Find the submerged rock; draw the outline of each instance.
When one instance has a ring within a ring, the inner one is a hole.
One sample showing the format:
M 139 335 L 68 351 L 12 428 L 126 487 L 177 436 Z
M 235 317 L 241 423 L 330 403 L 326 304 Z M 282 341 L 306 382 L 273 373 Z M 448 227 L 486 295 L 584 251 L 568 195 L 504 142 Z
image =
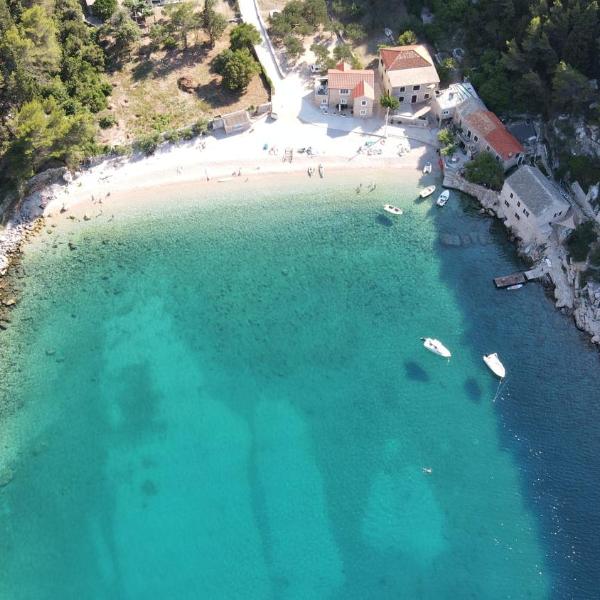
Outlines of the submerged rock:
M 0 470 L 0 488 L 7 485 L 13 480 L 14 476 L 14 471 L 10 467 L 6 467 Z
M 440 242 L 444 245 L 449 246 L 453 246 L 457 247 L 461 246 L 461 241 L 459 236 L 455 234 L 443 233 L 440 236 Z

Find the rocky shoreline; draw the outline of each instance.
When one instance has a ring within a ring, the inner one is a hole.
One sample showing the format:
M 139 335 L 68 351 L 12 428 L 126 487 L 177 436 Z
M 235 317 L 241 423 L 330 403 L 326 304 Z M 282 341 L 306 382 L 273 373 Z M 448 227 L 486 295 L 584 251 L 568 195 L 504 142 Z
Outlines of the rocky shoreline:
M 545 287 L 556 306 L 562 313 L 573 317 L 576 327 L 589 334 L 593 343 L 600 346 L 600 283 L 588 282 L 581 286 L 581 272 L 578 266 L 569 260 L 564 246 L 550 239 L 543 249 L 538 247 L 533 248 L 525 246 L 513 236 L 509 229 L 509 237 L 516 245 L 519 256 L 532 264 L 544 262 L 545 275 L 540 279 L 541 284 Z M 496 192 L 468 182 L 455 173 L 445 173 L 443 184 L 446 187 L 456 189 L 476 198 L 482 206 L 482 213 L 498 218 L 497 208 L 499 200 Z M 463 245 L 449 238 L 441 241 L 451 242 L 446 245 Z
M 10 313 L 18 302 L 21 289 L 18 282 L 25 277 L 21 267 L 21 259 L 24 246 L 30 238 L 44 227 L 44 210 L 49 201 L 54 197 L 56 183 L 67 183 L 70 178 L 65 168 L 49 170 L 36 176 L 29 181 L 27 187 L 27 195 L 14 209 L 0 236 L 0 331 L 6 330 L 11 322 Z

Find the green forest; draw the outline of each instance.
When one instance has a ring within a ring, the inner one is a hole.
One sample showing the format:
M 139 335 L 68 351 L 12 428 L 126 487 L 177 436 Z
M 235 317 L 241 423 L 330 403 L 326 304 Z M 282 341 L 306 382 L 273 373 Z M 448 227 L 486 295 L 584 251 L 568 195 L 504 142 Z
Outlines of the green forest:
M 499 113 L 530 111 L 547 116 L 556 113 L 585 114 L 598 94 L 588 81 L 600 77 L 600 7 L 597 0 L 405 0 L 405 14 L 394 14 L 386 0 L 333 0 L 332 4 L 335 15 L 342 23 L 357 22 L 371 30 L 389 27 L 401 32 L 410 30 L 416 33 L 420 41 L 428 42 L 438 49 L 464 48 L 467 52 L 463 70 L 470 78 L 489 107 Z M 422 7 L 428 7 L 435 17 L 432 23 L 424 25 L 421 19 Z M 597 107 L 590 117 L 598 121 L 600 115 Z
M 34 173 L 50 166 L 75 165 L 84 157 L 93 154 L 95 130 L 92 114 L 105 108 L 111 87 L 103 76 L 105 56 L 93 37 L 93 30 L 84 23 L 79 0 L 57 0 L 41 3 L 13 0 L 0 0 L 0 191 L 19 187 Z

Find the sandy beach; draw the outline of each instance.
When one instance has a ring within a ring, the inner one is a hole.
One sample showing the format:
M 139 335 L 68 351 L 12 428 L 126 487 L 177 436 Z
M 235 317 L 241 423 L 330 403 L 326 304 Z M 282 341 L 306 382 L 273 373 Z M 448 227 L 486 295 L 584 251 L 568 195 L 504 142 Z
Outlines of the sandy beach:
M 208 136 L 175 146 L 166 144 L 158 149 L 153 156 L 140 158 L 132 157 L 111 159 L 77 174 L 72 182 L 63 186 L 54 186 L 51 199 L 46 205 L 44 214 L 48 215 L 62 208 L 68 208 L 86 201 L 109 203 L 113 194 L 121 194 L 168 185 L 190 183 L 202 184 L 240 178 L 244 181 L 257 175 L 305 172 L 312 166 L 315 170 L 314 177 L 319 177 L 317 170 L 319 164 L 324 165 L 325 175 L 329 170 L 364 169 L 420 169 L 425 162 L 430 161 L 435 164 L 435 151 L 420 142 L 400 137 L 383 138 L 352 133 L 336 134 L 325 128 L 299 124 L 294 127 L 283 123 L 269 123 L 263 120 L 255 124 L 251 130 L 229 137 Z M 287 148 L 293 149 L 292 162 L 283 160 Z M 297 150 L 311 147 L 312 155 Z

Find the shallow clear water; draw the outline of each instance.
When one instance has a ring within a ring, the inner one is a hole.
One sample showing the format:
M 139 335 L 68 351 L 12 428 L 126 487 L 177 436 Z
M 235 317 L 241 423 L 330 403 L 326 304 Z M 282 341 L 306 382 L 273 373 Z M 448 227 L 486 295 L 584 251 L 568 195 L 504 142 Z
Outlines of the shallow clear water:
M 512 294 L 494 291 L 490 278 L 517 267 L 501 232 L 455 196 L 444 211 L 431 209 L 431 202 L 415 203 L 415 182 L 386 179 L 373 193 L 356 195 L 347 179 L 268 186 L 267 191 L 226 185 L 210 202 L 181 197 L 169 206 L 151 203 L 126 215 L 68 224 L 37 241 L 26 257 L 24 294 L 3 341 L 2 466 L 13 469 L 14 479 L 0 491 L 0 598 L 504 598 L 593 597 L 599 512 L 597 407 L 598 357 L 534 285 Z M 510 373 L 495 403 L 497 384 L 480 359 L 486 351 L 499 351 Z M 481 235 L 468 248 L 443 248 L 437 241 L 440 230 Z M 423 350 L 419 337 L 437 336 L 455 352 L 450 364 Z M 391 199 L 406 210 L 401 219 L 386 219 L 380 207 Z

